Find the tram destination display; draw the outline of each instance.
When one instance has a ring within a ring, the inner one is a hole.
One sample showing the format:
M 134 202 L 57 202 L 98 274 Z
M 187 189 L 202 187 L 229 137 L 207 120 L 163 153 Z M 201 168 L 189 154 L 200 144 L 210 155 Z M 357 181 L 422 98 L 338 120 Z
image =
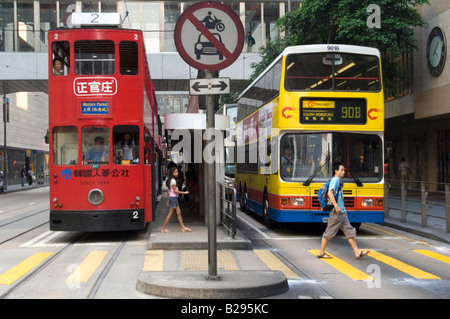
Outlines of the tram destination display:
M 367 120 L 367 114 L 366 110 L 367 108 L 365 99 L 333 98 L 335 99 L 317 98 L 300 98 L 300 123 L 305 124 L 366 124 Z

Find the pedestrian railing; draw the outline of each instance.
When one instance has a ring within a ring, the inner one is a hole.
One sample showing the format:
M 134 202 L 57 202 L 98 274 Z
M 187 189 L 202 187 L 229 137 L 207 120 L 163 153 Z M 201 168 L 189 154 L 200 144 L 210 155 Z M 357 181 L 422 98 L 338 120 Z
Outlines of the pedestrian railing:
M 438 183 L 419 181 L 389 180 L 385 180 L 385 218 L 389 218 L 389 210 L 401 210 L 401 221 L 407 223 L 407 214 L 415 214 L 421 216 L 421 227 L 427 227 L 428 219 L 430 217 L 441 219 L 445 222 L 445 227 L 446 233 L 450 233 L 450 184 Z M 390 199 L 399 199 L 401 203 L 400 208 L 390 205 Z M 428 211 L 430 206 L 443 207 L 433 214 Z M 415 205 L 408 205 L 408 203 L 415 203 Z
M 235 188 L 230 187 L 220 184 L 220 216 L 221 224 L 227 229 L 227 233 L 234 239 L 236 232 L 236 192 Z

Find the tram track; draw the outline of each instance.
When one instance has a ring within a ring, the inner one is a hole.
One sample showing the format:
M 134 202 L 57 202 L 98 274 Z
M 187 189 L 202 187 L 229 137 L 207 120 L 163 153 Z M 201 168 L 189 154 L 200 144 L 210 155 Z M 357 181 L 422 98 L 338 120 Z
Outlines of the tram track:
M 64 246 L 54 253 L 34 269 L 18 280 L 8 289 L 0 295 L 0 299 L 6 299 L 13 295 L 17 291 L 23 287 L 26 287 L 27 283 L 53 265 L 58 264 L 58 258 L 63 258 L 64 254 L 70 253 L 70 249 L 76 246 L 83 245 L 82 241 L 90 234 L 87 232 L 80 233 Z M 130 232 L 125 232 L 117 243 L 116 247 L 109 252 L 112 254 L 108 261 L 100 271 L 91 288 L 85 293 L 85 299 L 94 299 L 105 281 L 106 278 L 118 259 L 130 236 Z M 100 247 L 103 243 L 99 243 Z
M 34 213 L 29 214 L 29 215 L 12 220 L 0 225 L 0 231 L 4 227 L 10 226 L 11 225 L 25 220 L 33 217 L 40 214 L 49 212 L 49 209 L 45 209 Z M 29 228 L 24 231 L 14 235 L 6 239 L 0 241 L 0 245 L 2 245 L 10 241 L 28 233 L 38 228 L 47 224 L 48 224 L 48 220 L 45 221 L 45 222 L 37 224 L 38 225 Z

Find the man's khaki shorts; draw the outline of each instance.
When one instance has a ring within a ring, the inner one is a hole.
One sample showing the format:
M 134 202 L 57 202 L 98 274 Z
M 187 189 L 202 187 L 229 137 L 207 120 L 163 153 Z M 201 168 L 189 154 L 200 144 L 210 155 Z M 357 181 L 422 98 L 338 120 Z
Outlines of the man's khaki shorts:
M 339 230 L 340 228 L 348 239 L 356 236 L 356 230 L 350 223 L 347 216 L 347 212 L 341 212 L 340 214 L 336 214 L 333 210 L 330 214 L 327 228 L 323 234 L 323 237 L 328 240 L 330 240 L 334 238 Z

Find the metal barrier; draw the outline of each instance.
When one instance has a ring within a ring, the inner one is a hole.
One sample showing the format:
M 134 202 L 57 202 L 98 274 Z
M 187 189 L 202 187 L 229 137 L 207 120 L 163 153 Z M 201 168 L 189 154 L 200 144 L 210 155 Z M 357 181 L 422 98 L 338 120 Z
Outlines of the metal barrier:
M 227 233 L 234 239 L 236 232 L 236 190 L 233 188 L 220 184 L 220 220 L 222 225 L 227 229 Z
M 394 209 L 398 210 L 398 208 L 391 207 L 389 204 L 389 198 L 401 199 L 401 221 L 406 223 L 407 213 L 421 215 L 421 227 L 427 227 L 427 223 L 428 217 L 431 217 L 445 220 L 446 229 L 446 233 L 450 233 L 450 184 L 427 182 L 423 181 L 385 180 L 385 218 L 389 218 L 389 210 Z M 427 212 L 429 205 L 437 206 L 441 206 L 444 208 L 442 216 L 432 215 Z M 410 210 L 407 209 L 407 202 L 420 203 L 420 211 Z M 420 188 L 409 187 L 409 185 L 419 185 Z M 397 187 L 391 187 L 391 185 L 397 185 Z

